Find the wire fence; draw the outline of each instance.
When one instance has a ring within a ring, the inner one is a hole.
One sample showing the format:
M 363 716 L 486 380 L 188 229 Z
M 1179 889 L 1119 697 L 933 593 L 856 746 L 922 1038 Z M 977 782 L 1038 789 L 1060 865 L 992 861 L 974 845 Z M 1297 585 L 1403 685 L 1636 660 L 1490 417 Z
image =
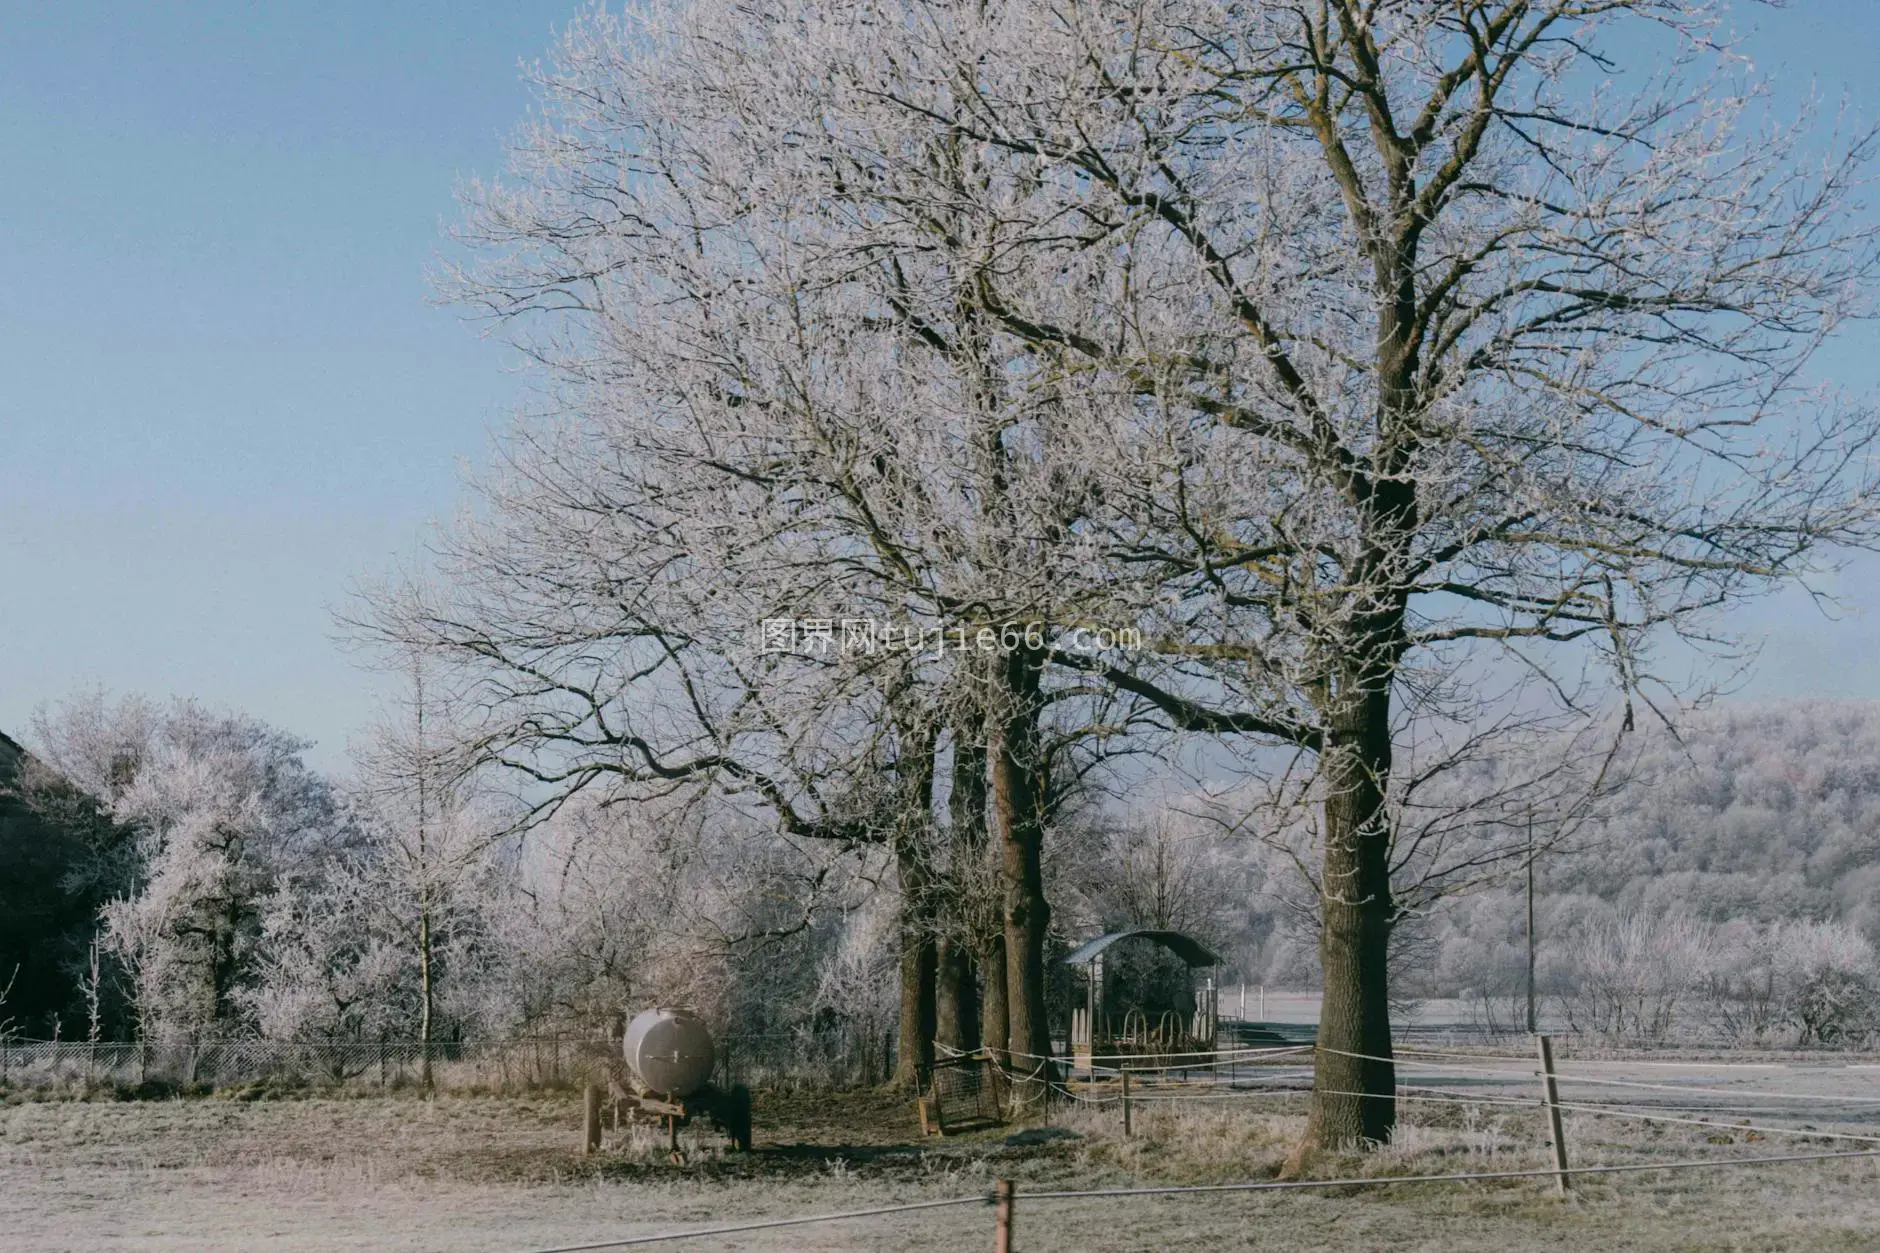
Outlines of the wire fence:
M 1619 1163 L 1551 1169 L 1528 1169 L 1417 1175 L 1343 1177 L 1300 1180 L 1264 1180 L 1219 1184 L 1154 1186 L 1110 1189 L 1018 1190 L 1007 1181 L 988 1193 L 821 1214 L 741 1222 L 532 1250 L 527 1253 L 585 1253 L 816 1224 L 831 1223 L 974 1205 L 995 1206 L 999 1211 L 993 1248 L 1009 1251 L 1012 1214 L 1018 1203 L 1079 1200 L 1109 1200 L 1169 1196 L 1246 1193 L 1504 1181 L 1642 1173 L 1831 1162 L 1880 1158 L 1880 1148 L 1828 1153 L 1780 1154 L 1729 1158 Z
M 420 1081 L 428 1061 L 438 1082 L 503 1090 L 569 1086 L 586 1081 L 598 1056 L 615 1057 L 615 1046 L 577 1032 L 538 1032 L 510 1036 L 422 1041 L 394 1036 L 317 1040 L 278 1040 L 213 1035 L 138 1042 L 0 1039 L 0 1085 L 31 1086 L 67 1083 L 205 1085 L 270 1082 L 396 1086 Z M 893 1072 L 896 1053 L 891 1031 L 805 1028 L 728 1034 L 721 1038 L 715 1078 L 721 1083 L 763 1087 L 796 1086 L 841 1090 L 885 1082 Z M 1312 1028 L 1288 1026 L 1245 1044 L 1234 1030 L 1224 1031 L 1224 1048 L 1191 1054 L 1153 1054 L 1100 1058 L 1094 1074 L 1114 1079 L 1123 1067 L 1137 1067 L 1192 1086 L 1222 1081 L 1274 1082 L 1276 1061 L 1298 1062 L 1315 1048 Z M 1424 1032 L 1407 1036 L 1393 1058 L 1401 1070 L 1433 1065 L 1452 1070 L 1466 1058 L 1491 1068 L 1524 1062 L 1505 1036 L 1467 1038 Z M 1581 1056 L 1623 1058 L 1637 1066 L 1690 1064 L 1616 1050 L 1601 1038 L 1566 1036 L 1555 1040 Z M 1018 1058 L 1035 1070 L 1040 1058 Z
M 180 1038 L 157 1041 L 113 1042 L 16 1040 L 0 1042 L 0 1084 L 22 1087 L 83 1083 L 135 1086 L 150 1084 L 218 1086 L 273 1081 L 339 1084 L 360 1082 L 390 1087 L 420 1080 L 428 1064 L 433 1073 L 450 1067 L 461 1081 L 489 1077 L 491 1084 L 548 1085 L 569 1082 L 580 1051 L 572 1037 L 544 1036 L 489 1042 L 446 1040 L 428 1042 L 391 1038 L 356 1040 L 280 1040 L 229 1038 Z
M 618 1055 L 618 1041 L 567 1031 L 481 1039 L 416 1040 L 405 1038 L 282 1040 L 217 1036 L 185 1036 L 136 1042 L 0 1039 L 0 1087 L 26 1088 L 74 1085 L 217 1087 L 271 1083 L 397 1087 L 421 1082 L 428 1070 L 434 1082 L 448 1086 L 500 1090 L 567 1087 L 590 1080 Z M 808 1031 L 729 1035 L 718 1042 L 715 1079 L 723 1085 L 784 1086 L 795 1084 L 838 1089 L 882 1082 L 892 1070 L 892 1056 L 882 1042 L 853 1032 Z
M 1691 1076 L 1662 1082 L 1597 1071 L 1595 1058 L 1556 1067 L 1551 1040 L 1543 1041 L 1537 1057 L 1438 1049 L 1419 1039 L 1389 1059 L 1318 1046 L 1228 1050 L 1180 1059 L 1115 1057 L 1071 1070 L 1064 1061 L 1016 1053 L 1003 1072 L 1015 1092 L 1028 1083 L 1079 1106 L 1121 1107 L 1121 1127 L 1129 1135 L 1131 1109 L 1160 1103 L 1231 1102 L 1271 1111 L 1273 1098 L 1301 1098 L 1313 1094 L 1313 1053 L 1395 1063 L 1415 1081 L 1396 1084 L 1389 1100 L 1492 1112 L 1501 1117 L 1546 1117 L 1554 1165 L 1432 1174 L 1387 1174 L 1295 1180 L 1266 1179 L 1224 1184 L 1158 1185 L 1124 1188 L 1015 1190 L 958 1198 L 958 1204 L 999 1202 L 1001 1224 L 1009 1223 L 1012 1206 L 1022 1203 L 1334 1188 L 1367 1188 L 1550 1179 L 1564 1193 L 1578 1177 L 1880 1159 L 1880 1090 L 1830 1092 L 1783 1089 L 1778 1083 L 1827 1073 L 1766 1063 L 1637 1060 L 1624 1065 L 1683 1066 Z M 1654 1158 L 1661 1149 L 1634 1141 L 1599 1140 L 1598 1150 L 1654 1159 L 1570 1164 L 1567 1114 L 1652 1127 L 1702 1130 L 1704 1144 L 1723 1146 L 1786 1139 L 1800 1151 L 1749 1155 L 1721 1150 L 1714 1157 Z M 634 1237 L 638 1245 L 720 1234 L 716 1228 Z M 1384 1100 L 1384 1094 L 1319 1090 L 1325 1095 Z M 822 1216 L 826 1222 L 861 1217 L 859 1213 Z M 1009 1250 L 1009 1226 L 993 1247 Z M 577 1245 L 581 1253 L 622 1246 Z M 1880 1068 L 1864 1067 L 1843 1072 L 1850 1077 Z M 866 1216 L 899 1212 L 880 1207 Z M 578 1253 L 574 1248 L 540 1253 Z
M 1142 1197 L 1551 1180 L 1564 1190 L 1576 1177 L 1863 1160 L 1880 1157 L 1880 1082 L 1852 1091 L 1855 1081 L 1880 1080 L 1880 1073 L 1841 1071 L 1848 1090 L 1833 1092 L 1792 1086 L 1827 1073 L 1760 1062 L 1605 1062 L 1580 1056 L 1556 1065 L 1548 1049 L 1526 1057 L 1490 1048 L 1444 1049 L 1417 1038 L 1386 1059 L 1350 1052 L 1342 1056 L 1392 1063 L 1401 1076 L 1389 1099 L 1421 1106 L 1445 1106 L 1516 1119 L 1576 1116 L 1596 1123 L 1553 1124 L 1554 1165 L 1453 1172 L 1092 1189 L 1013 1189 L 813 1215 L 759 1219 L 565 1246 L 537 1253 L 579 1253 L 988 1204 L 1007 1225 L 1016 1205 Z M 566 1033 L 483 1041 L 191 1039 L 160 1044 L 0 1040 L 0 1083 L 23 1084 L 79 1080 L 141 1083 L 161 1074 L 203 1083 L 245 1082 L 290 1075 L 389 1085 L 414 1079 L 425 1065 L 508 1085 L 579 1083 L 607 1043 Z M 1107 1057 L 1074 1073 L 1064 1057 L 991 1057 L 1012 1100 L 1061 1100 L 1114 1116 L 1128 1129 L 1132 1111 L 1196 1102 L 1269 1111 L 1311 1095 L 1315 1055 L 1340 1051 L 1311 1044 L 1224 1049 L 1178 1056 Z M 721 1082 L 848 1074 L 860 1083 L 884 1076 L 892 1058 L 884 1043 L 780 1032 L 727 1039 L 719 1056 Z M 1566 1156 L 1575 1126 L 1582 1142 L 1610 1156 L 1650 1156 L 1634 1142 L 1588 1140 L 1585 1127 L 1605 1122 L 1705 1132 L 1683 1138 L 1694 1146 L 1718 1145 L 1716 1156 L 1570 1163 Z M 1743 1156 L 1741 1146 L 1773 1140 L 1791 1142 L 1797 1151 Z M 1682 1066 L 1686 1073 L 1638 1077 L 1632 1066 Z M 1379 1100 L 1382 1094 L 1325 1092 Z

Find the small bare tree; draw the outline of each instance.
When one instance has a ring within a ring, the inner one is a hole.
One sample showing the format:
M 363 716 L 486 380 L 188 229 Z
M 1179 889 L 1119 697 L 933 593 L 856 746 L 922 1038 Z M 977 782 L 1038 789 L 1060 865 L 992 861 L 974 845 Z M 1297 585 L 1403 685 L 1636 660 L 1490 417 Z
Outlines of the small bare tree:
M 98 1046 L 101 1040 L 102 1014 L 102 982 L 99 945 L 95 937 L 88 946 L 86 968 L 81 979 L 81 996 L 86 1015 L 87 1031 L 87 1083 L 91 1082 L 95 1072 Z
M 376 914 L 390 933 L 400 937 L 416 968 L 416 1028 L 421 1050 L 421 1083 L 432 1087 L 441 958 L 450 935 L 472 903 L 467 899 L 471 885 L 486 870 L 493 846 L 511 825 L 481 785 L 475 760 L 465 755 L 467 736 L 456 699 L 427 672 L 428 658 L 414 647 L 395 657 L 403 689 L 356 751 L 359 810 L 378 888 Z

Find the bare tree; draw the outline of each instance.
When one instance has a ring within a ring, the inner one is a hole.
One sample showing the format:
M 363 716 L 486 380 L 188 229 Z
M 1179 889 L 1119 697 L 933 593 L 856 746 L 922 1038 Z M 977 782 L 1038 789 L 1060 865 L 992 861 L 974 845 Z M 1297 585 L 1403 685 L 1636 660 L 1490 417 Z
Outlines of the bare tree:
M 487 526 L 453 548 L 456 601 L 396 605 L 380 625 L 482 665 L 490 701 L 518 711 L 490 746 L 548 784 L 713 782 L 761 800 L 788 833 L 858 835 L 841 810 L 905 694 L 943 686 L 936 669 L 759 654 L 734 642 L 764 617 L 908 615 L 923 629 L 995 632 L 981 695 L 994 812 L 1008 886 L 1004 928 L 1014 1049 L 1048 1053 L 1041 994 L 1044 711 L 1106 692 L 1125 703 L 1110 729 L 1232 737 L 1309 838 L 1325 991 L 1316 1097 L 1303 1149 L 1387 1140 L 1395 1117 L 1387 968 L 1391 926 L 1403 909 L 1525 856 L 1518 840 L 1484 841 L 1557 772 L 1492 785 L 1509 804 L 1419 816 L 1418 792 L 1491 748 L 1562 726 L 1618 735 L 1677 691 L 1651 653 L 1663 638 L 1729 654 L 1722 610 L 1817 568 L 1826 546 L 1874 540 L 1873 415 L 1807 385 L 1811 355 L 1859 303 L 1875 268 L 1874 237 L 1849 211 L 1871 145 L 1864 135 L 1806 162 L 1801 127 L 1767 127 L 1703 0 L 1333 0 L 1303 8 L 1206 0 L 788 5 L 764 13 L 706 1 L 578 22 L 543 77 L 548 113 L 518 144 L 519 187 L 479 189 L 473 227 L 491 260 L 461 285 L 552 371 L 572 419 L 523 437 Z M 1676 53 L 1636 89 L 1590 88 L 1646 32 Z M 1153 656 L 1070 647 L 1074 629 L 1107 622 L 1141 629 Z M 1580 777 L 1602 782 L 1610 736 Z M 1042 640 L 997 632 L 1036 619 Z
M 1284 6 L 1182 1 L 964 6 L 909 1 L 789 19 L 790 37 L 817 47 L 860 117 L 895 112 L 976 147 L 987 164 L 1047 189 L 976 296 L 987 319 L 1052 359 L 1080 391 L 1131 405 L 1132 475 L 1103 481 L 1116 561 L 1162 575 L 1173 593 L 1152 616 L 1160 667 L 1053 655 L 1156 704 L 1175 728 L 1242 735 L 1298 753 L 1317 830 L 1325 997 L 1309 1148 L 1387 1139 L 1394 1122 L 1386 957 L 1393 913 L 1392 852 L 1405 763 L 1459 737 L 1599 716 L 1609 692 L 1660 708 L 1673 687 L 1652 664 L 1661 637 L 1728 653 L 1723 609 L 1817 568 L 1825 546 L 1874 540 L 1873 416 L 1807 384 L 1813 352 L 1861 303 L 1876 266 L 1873 233 L 1850 212 L 1872 145 L 1866 134 L 1810 154 L 1805 123 L 1781 127 L 1719 39 L 1720 8 L 1698 0 L 1478 0 Z M 1654 60 L 1637 87 L 1593 86 L 1632 51 Z M 1057 261 L 1056 287 L 1001 282 L 1040 254 Z M 996 216 L 1007 206 L 982 195 L 971 213 Z
M 493 847 L 511 825 L 463 749 L 468 734 L 454 696 L 428 673 L 429 658 L 410 647 L 397 658 L 396 670 L 404 688 L 355 751 L 361 817 L 378 881 L 376 914 L 391 933 L 400 937 L 415 963 L 417 988 L 417 1036 L 422 1048 L 421 1082 L 431 1087 L 441 957 L 449 933 L 472 907 L 469 890 L 488 868 Z
M 455 279 L 457 294 L 497 316 L 561 386 L 567 412 L 524 428 L 490 497 L 489 521 L 448 538 L 443 593 L 384 597 L 369 629 L 428 648 L 483 676 L 480 698 L 497 711 L 482 750 L 564 795 L 596 784 L 644 796 L 709 784 L 771 812 L 785 836 L 877 844 L 931 830 L 932 786 L 900 787 L 891 813 L 867 773 L 922 779 L 943 730 L 986 765 L 987 812 L 1006 881 L 998 987 L 1009 989 L 1000 1037 L 1021 1053 L 1049 1054 L 1043 963 L 1048 919 L 1039 850 L 1076 741 L 1119 739 L 1130 715 L 1077 674 L 1055 683 L 1045 661 L 1064 627 L 1082 624 L 1114 594 L 1081 521 L 1106 420 L 1027 362 L 1043 359 L 989 324 L 973 294 L 1003 249 L 1003 229 L 930 197 L 908 213 L 938 246 L 911 254 L 852 214 L 848 183 L 871 177 L 853 149 L 792 152 L 802 118 L 822 107 L 811 65 L 788 57 L 757 76 L 738 13 L 690 13 L 649 44 L 629 21 L 596 15 L 572 27 L 542 81 L 546 118 L 517 144 L 517 185 L 476 190 L 470 230 L 488 259 Z M 972 154 L 945 136 L 922 136 L 910 158 L 940 190 L 982 182 Z M 758 648 L 761 622 L 821 622 L 836 638 L 809 656 Z M 850 652 L 849 623 L 886 632 Z M 910 952 L 909 977 L 930 984 L 934 964 Z M 907 856 L 902 879 L 919 880 L 921 859 Z

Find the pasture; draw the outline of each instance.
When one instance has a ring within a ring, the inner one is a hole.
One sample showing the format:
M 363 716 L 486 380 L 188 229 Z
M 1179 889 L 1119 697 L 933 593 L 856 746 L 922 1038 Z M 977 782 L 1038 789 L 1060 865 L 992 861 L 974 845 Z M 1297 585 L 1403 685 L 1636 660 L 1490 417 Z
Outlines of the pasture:
M 1880 1158 L 1581 1177 L 1563 1200 L 1549 1178 L 1165 1196 L 1026 1200 L 1024 1192 L 1232 1183 L 1272 1178 L 1302 1124 L 1304 1100 L 1277 1065 L 1264 1086 L 1146 1086 L 1126 1138 L 1114 1102 L 1091 1092 L 1029 1121 L 947 1139 L 920 1137 L 911 1101 L 879 1089 L 830 1094 L 770 1089 L 757 1093 L 758 1150 L 728 1153 L 711 1133 L 687 1133 L 688 1161 L 668 1162 L 662 1133 L 646 1127 L 609 1127 L 602 1153 L 579 1153 L 579 1094 L 373 1093 L 237 1088 L 206 1096 L 134 1102 L 16 1091 L 0 1109 L 0 1248 L 27 1250 L 387 1250 L 519 1253 L 702 1226 L 984 1195 L 999 1178 L 1019 1187 L 1013 1249 L 1027 1253 L 1182 1249 L 1449 1250 L 1870 1250 L 1880 1229 Z M 1862 1150 L 1875 1130 L 1880 1071 L 1865 1066 L 1773 1063 L 1757 1067 L 1609 1061 L 1567 1069 L 1596 1077 L 1562 1092 L 1575 1166 Z M 1404 1123 L 1397 1144 L 1375 1155 L 1318 1161 L 1314 1177 L 1375 1177 L 1546 1169 L 1551 1163 L 1538 1104 L 1519 1095 L 1523 1061 L 1457 1063 L 1453 1073 L 1404 1074 Z M 986 1204 L 966 1205 L 659 1245 L 676 1249 L 991 1250 L 994 1218 Z M 1620 1118 L 1592 1112 L 1605 1100 L 1634 1112 Z M 1640 1109 L 1688 1122 L 1643 1122 Z

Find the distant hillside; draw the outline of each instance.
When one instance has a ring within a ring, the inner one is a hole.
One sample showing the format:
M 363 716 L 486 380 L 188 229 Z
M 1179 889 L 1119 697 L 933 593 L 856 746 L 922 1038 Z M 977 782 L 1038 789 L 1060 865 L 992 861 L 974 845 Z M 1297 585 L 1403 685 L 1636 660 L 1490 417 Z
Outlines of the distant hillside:
M 1543 967 L 1560 939 L 1602 915 L 1691 913 L 1711 921 L 1842 920 L 1880 944 L 1880 701 L 1796 700 L 1724 704 L 1685 716 L 1675 736 L 1658 727 L 1642 731 L 1630 782 L 1601 819 L 1584 828 L 1573 849 L 1545 858 L 1536 874 Z M 1526 916 L 1518 881 L 1447 901 L 1401 929 L 1406 980 L 1436 995 L 1490 982 L 1521 966 Z M 1316 941 L 1273 895 L 1297 892 L 1295 872 L 1284 860 L 1248 846 L 1267 886 L 1226 943 L 1248 969 L 1278 983 L 1309 985 L 1317 979 Z
M 1584 892 L 1625 908 L 1661 909 L 1678 903 L 1712 918 L 1838 917 L 1880 939 L 1880 701 L 1800 700 L 1752 704 L 1725 703 L 1686 718 L 1676 739 L 1661 730 L 1649 732 L 1630 785 L 1610 818 L 1588 830 L 1580 852 L 1560 858 L 1542 871 L 1548 892 Z

